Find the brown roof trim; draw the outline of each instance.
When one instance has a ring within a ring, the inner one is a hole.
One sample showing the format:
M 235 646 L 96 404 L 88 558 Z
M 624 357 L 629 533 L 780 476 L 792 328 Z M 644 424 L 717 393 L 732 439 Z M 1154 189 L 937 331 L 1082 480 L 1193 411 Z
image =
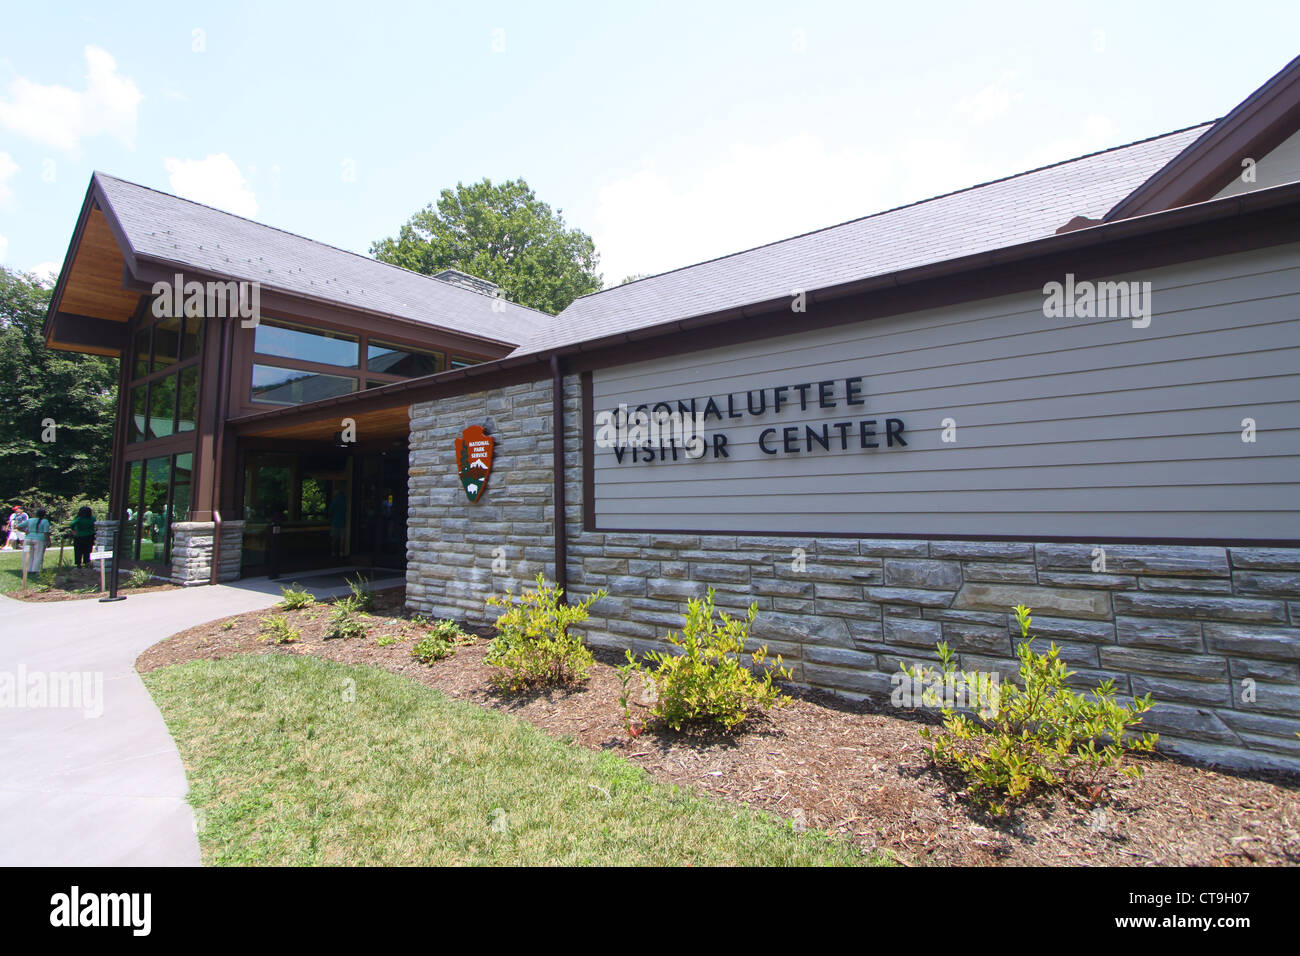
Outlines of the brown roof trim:
M 1241 172 L 1243 158 L 1259 159 L 1300 128 L 1300 57 L 1297 57 L 1113 208 L 1103 217 L 1107 222 L 1137 216 L 1209 199 Z
M 448 326 L 435 325 L 407 317 L 325 297 L 312 296 L 297 292 L 257 279 L 260 288 L 288 300 L 314 304 L 341 312 L 374 317 L 397 323 L 403 328 L 426 331 L 433 330 L 498 348 L 518 348 L 518 343 L 497 339 Z M 153 256 L 139 256 L 132 276 L 139 284 L 142 292 L 155 281 L 168 281 L 177 270 L 192 277 L 209 277 L 223 281 L 247 281 L 232 275 L 194 267 L 179 261 Z
M 54 317 L 58 312 L 71 268 L 87 222 L 96 200 L 94 177 L 87 188 L 69 244 L 50 301 L 42 327 L 42 334 L 45 344 L 49 346 Z
M 1300 202 L 1300 184 L 1289 184 L 1259 191 L 1073 231 L 1023 243 L 808 292 L 809 303 L 826 303 L 849 297 L 960 275 L 991 267 L 1009 265 L 1044 256 L 1106 245 L 1120 239 L 1151 235 L 1195 225 L 1231 219 Z M 788 309 L 791 301 L 787 295 L 775 299 L 567 345 L 555 350 L 560 355 L 594 352 L 622 344 L 630 344 L 670 334 Z M 544 357 L 550 350 L 527 354 Z

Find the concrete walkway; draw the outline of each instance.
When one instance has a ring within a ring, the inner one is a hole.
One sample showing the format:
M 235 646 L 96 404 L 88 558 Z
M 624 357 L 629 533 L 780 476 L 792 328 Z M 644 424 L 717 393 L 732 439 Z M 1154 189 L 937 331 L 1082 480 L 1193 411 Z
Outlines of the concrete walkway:
M 199 865 L 199 852 L 182 763 L 161 716 L 134 667 L 138 654 L 164 637 L 209 620 L 271 606 L 279 600 L 281 582 L 253 579 L 229 585 L 131 595 L 124 602 L 100 603 L 95 599 L 40 603 L 21 602 L 0 596 L 0 865 Z M 60 681 L 66 692 L 64 706 L 48 706 L 33 695 L 48 687 L 50 697 L 57 696 Z M 320 597 L 347 592 L 347 587 L 312 588 L 310 579 L 297 579 Z

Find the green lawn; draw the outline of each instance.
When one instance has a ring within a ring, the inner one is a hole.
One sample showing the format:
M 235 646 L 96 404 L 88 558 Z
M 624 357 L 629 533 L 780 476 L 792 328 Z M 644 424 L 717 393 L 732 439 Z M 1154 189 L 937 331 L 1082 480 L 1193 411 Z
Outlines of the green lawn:
M 0 551 L 0 593 L 20 589 L 22 585 L 22 575 L 21 552 L 11 551 Z M 58 548 L 49 546 L 45 551 L 43 568 L 55 568 L 58 563 Z M 73 559 L 73 550 L 70 544 L 64 547 L 63 563 L 65 567 L 71 564 Z M 29 572 L 29 585 L 34 575 Z
M 777 818 L 659 783 L 623 758 L 564 743 L 517 718 L 461 701 L 387 671 L 305 657 L 266 654 L 189 662 L 156 670 L 144 677 L 178 745 L 189 779 L 204 863 L 220 865 L 442 865 L 469 864 L 543 865 L 843 865 L 875 863 L 846 842 L 815 831 L 799 833 Z

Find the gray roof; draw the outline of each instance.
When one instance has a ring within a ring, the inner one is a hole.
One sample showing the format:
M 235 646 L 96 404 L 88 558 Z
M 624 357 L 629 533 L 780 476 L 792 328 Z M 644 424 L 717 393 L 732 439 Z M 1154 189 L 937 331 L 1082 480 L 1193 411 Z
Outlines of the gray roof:
M 789 296 L 796 289 L 811 291 L 1049 237 L 1076 216 L 1098 219 L 1214 124 L 1205 124 L 1027 172 L 580 297 L 512 355 L 526 354 Z
M 523 343 L 552 319 L 549 315 L 466 287 L 414 272 L 318 242 L 197 203 L 97 172 L 95 177 L 134 254 L 198 269 L 239 280 L 260 282 L 263 287 L 329 301 L 512 345 Z

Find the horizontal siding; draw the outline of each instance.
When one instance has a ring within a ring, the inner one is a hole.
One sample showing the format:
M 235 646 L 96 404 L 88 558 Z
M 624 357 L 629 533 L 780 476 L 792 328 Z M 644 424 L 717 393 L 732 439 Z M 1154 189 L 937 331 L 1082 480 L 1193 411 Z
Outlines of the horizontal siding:
M 1153 283 L 1151 326 L 1136 330 L 1128 319 L 1046 319 L 1036 292 L 599 370 L 592 375 L 595 409 L 736 394 L 742 408 L 746 390 L 863 376 L 865 406 L 845 407 L 840 380 L 835 409 L 787 407 L 782 413 L 706 422 L 706 431 L 726 432 L 731 459 L 618 464 L 611 450 L 595 448 L 595 514 L 598 528 L 918 534 L 1264 539 L 1300 537 L 1300 245 L 1292 245 L 1112 278 Z M 849 450 L 821 451 L 766 456 L 757 448 L 760 431 L 795 427 L 803 450 L 804 427 L 854 421 Z M 884 447 L 885 418 L 903 419 L 908 447 Z M 857 421 L 874 418 L 880 449 L 857 448 Z M 1256 420 L 1257 442 L 1241 442 L 1241 421 Z M 943 420 L 957 424 L 957 442 L 942 442 Z

